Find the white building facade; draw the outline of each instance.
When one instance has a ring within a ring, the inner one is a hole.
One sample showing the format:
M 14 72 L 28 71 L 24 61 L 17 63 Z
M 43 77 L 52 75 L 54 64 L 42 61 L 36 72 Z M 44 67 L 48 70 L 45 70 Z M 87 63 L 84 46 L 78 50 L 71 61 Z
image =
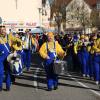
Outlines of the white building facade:
M 41 20 L 39 16 L 40 16 L 39 9 L 40 8 L 42 8 L 42 0 L 0 0 L 0 17 L 2 18 L 3 22 L 3 24 L 8 28 L 6 29 L 10 29 L 18 31 L 19 30 L 17 29 L 22 30 L 18 28 L 22 28 L 24 30 L 27 28 L 31 28 L 39 26 L 41 26 L 40 20 Z

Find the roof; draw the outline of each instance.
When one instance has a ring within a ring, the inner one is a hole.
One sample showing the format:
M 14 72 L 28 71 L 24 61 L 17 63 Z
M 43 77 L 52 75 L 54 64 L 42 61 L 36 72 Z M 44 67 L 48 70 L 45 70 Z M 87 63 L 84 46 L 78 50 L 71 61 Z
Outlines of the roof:
M 73 0 L 55 0 L 55 4 L 58 6 L 63 5 L 63 4 L 67 5 Z M 100 0 L 84 0 L 87 4 L 93 7 L 94 6 L 96 6 L 96 2 Z

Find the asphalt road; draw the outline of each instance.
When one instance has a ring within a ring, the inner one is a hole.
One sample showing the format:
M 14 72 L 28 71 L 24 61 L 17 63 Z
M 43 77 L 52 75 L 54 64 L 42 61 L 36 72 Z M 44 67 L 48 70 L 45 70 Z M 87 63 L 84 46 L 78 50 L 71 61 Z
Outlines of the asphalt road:
M 100 100 L 100 90 L 99 86 L 95 85 L 95 82 L 89 79 L 85 79 L 83 78 L 77 73 L 68 72 L 64 74 L 60 75 L 59 76 L 59 86 L 58 90 L 48 91 L 47 90 L 46 81 L 45 72 L 42 66 L 42 62 L 43 60 L 36 54 L 34 54 L 32 58 L 32 63 L 31 70 L 29 72 L 25 71 L 24 70 L 23 75 L 17 77 L 16 79 L 16 83 L 12 85 L 11 90 L 12 91 L 8 91 L 10 92 L 5 91 L 5 83 L 4 86 L 4 92 L 3 90 L 0 94 L 0 100 Z

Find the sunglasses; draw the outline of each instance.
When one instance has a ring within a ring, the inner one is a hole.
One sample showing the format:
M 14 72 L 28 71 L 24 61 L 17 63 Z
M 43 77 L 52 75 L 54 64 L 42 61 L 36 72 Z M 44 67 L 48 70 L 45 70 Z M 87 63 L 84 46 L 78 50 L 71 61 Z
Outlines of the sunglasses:
M 0 28 L 4 28 L 6 27 L 1 25 Z

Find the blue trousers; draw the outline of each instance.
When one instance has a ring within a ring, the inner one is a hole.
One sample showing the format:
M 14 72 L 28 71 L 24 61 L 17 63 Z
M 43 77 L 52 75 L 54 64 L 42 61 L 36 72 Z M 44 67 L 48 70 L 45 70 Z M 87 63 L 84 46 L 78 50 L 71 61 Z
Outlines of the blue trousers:
M 84 52 L 80 51 L 79 53 L 78 51 L 78 59 L 81 66 L 82 73 L 86 75 L 89 75 L 89 53 L 88 52 Z
M 52 87 L 57 87 L 58 85 L 58 75 L 55 74 L 53 70 L 53 64 L 49 64 L 51 65 L 45 65 L 45 68 L 47 80 L 47 85 L 48 89 L 52 89 Z
M 6 88 L 9 89 L 11 85 L 10 73 L 10 69 L 8 64 L 5 60 L 4 62 L 0 61 L 0 88 L 4 87 L 3 86 L 4 74 L 4 70 L 5 72 L 5 76 Z
M 27 69 L 29 69 L 31 65 L 31 51 L 29 50 L 24 50 L 24 57 L 23 55 L 24 65 L 25 65 Z
M 93 54 L 89 54 L 89 67 L 90 73 L 90 77 L 94 77 L 94 63 L 93 59 L 94 55 Z
M 96 55 L 95 53 L 94 58 L 94 67 L 95 79 L 96 81 L 100 81 L 100 55 Z

